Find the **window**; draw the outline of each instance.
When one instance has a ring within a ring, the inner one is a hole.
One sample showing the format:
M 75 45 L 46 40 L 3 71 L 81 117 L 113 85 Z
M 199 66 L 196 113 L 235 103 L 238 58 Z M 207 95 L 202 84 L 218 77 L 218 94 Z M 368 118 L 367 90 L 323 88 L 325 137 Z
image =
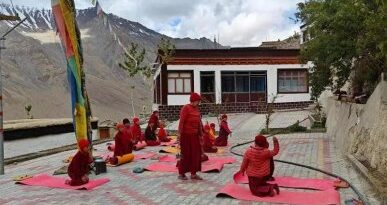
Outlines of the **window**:
M 252 102 L 266 100 L 266 72 L 262 71 L 255 71 L 253 72 L 221 72 L 222 88 L 222 102 Z
M 245 75 L 241 76 L 237 75 L 236 78 L 236 92 L 247 92 L 248 94 L 249 90 L 249 75 Z
M 191 87 L 192 79 L 192 73 L 188 72 L 169 72 L 168 75 L 168 93 L 177 94 L 187 94 L 192 92 L 192 85 Z
M 211 93 L 215 92 L 215 86 L 214 82 L 215 80 L 215 76 L 214 72 L 201 72 L 201 93 Z
M 266 90 L 266 77 L 264 76 L 251 76 L 250 79 L 250 86 L 251 92 L 265 92 Z
M 308 76 L 307 70 L 295 70 L 290 69 L 286 70 L 278 70 L 278 93 L 307 93 L 308 91 L 308 79 L 307 74 Z
M 213 103 L 216 101 L 215 90 L 215 72 L 211 71 L 204 71 L 200 72 L 201 85 L 201 89 L 202 103 Z
M 222 87 L 222 92 L 234 92 L 235 90 L 235 86 L 234 75 L 222 75 L 221 79 Z

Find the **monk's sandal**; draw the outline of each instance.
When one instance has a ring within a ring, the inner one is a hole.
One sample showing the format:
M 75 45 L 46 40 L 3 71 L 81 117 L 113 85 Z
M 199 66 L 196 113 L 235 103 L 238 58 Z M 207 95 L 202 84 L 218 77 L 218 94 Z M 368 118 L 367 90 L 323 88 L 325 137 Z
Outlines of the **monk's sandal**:
M 183 180 L 188 180 L 188 178 L 184 175 L 180 175 L 179 174 L 178 179 Z
M 194 180 L 203 180 L 203 178 L 202 178 L 198 175 L 191 175 L 191 179 Z

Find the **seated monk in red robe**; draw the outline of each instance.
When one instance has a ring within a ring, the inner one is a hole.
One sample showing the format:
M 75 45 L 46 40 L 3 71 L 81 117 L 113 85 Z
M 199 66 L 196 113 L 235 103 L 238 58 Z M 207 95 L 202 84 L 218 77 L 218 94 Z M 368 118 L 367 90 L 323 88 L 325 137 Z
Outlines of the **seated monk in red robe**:
M 130 133 L 127 132 L 124 125 L 122 124 L 118 124 L 117 127 L 117 132 L 114 139 L 115 141 L 114 155 L 113 158 L 110 159 L 110 163 L 113 164 L 117 164 L 117 156 L 122 156 L 127 154 L 132 153 L 133 147 L 132 137 Z
M 227 120 L 228 118 L 226 114 L 224 114 L 223 116 L 222 114 L 221 121 L 222 119 L 219 132 L 219 136 L 216 138 L 215 143 L 216 146 L 227 146 L 228 142 L 228 136 L 232 133 L 228 126 Z
M 261 135 L 255 136 L 255 146 L 250 147 L 245 153 L 241 167 L 239 172 L 243 175 L 246 173 L 248 177 L 249 185 L 250 190 L 252 194 L 259 197 L 272 196 L 280 193 L 279 188 L 277 184 L 271 184 L 267 183 L 271 170 L 270 162 L 273 157 L 278 154 L 279 150 L 279 144 L 277 138 L 273 136 L 274 149 L 272 150 L 267 149 L 268 143 L 265 137 Z
M 209 125 L 208 124 L 204 126 L 203 143 L 203 151 L 207 153 L 216 153 L 218 149 L 215 147 L 214 146 L 212 139 L 211 141 L 210 131 L 211 129 Z
M 92 159 L 89 152 L 89 142 L 85 139 L 79 141 L 79 150 L 72 159 L 69 165 L 68 170 L 68 174 L 70 178 L 70 180 L 66 180 L 66 182 L 65 183 L 71 186 L 79 186 L 88 183 L 89 181 L 88 175 L 90 170 L 90 165 L 92 161 Z
M 155 112 L 154 110 L 148 121 L 148 125 L 152 123 L 152 129 L 155 130 L 159 127 L 159 111 L 155 110 Z
M 139 142 L 145 141 L 144 136 L 144 135 L 141 130 L 140 123 L 140 121 L 138 117 L 134 117 L 133 120 L 133 124 L 130 128 L 130 131 L 133 137 L 134 143 L 135 144 L 137 144 Z
M 161 144 L 159 140 L 157 138 L 156 133 L 157 127 L 159 122 L 155 122 L 155 119 L 157 118 L 154 118 L 150 117 L 152 118 L 148 121 L 148 125 L 145 131 L 145 140 L 147 144 L 147 146 L 157 146 Z M 158 124 L 157 125 L 157 126 L 154 125 Z
M 164 127 L 164 122 L 162 121 L 160 121 L 159 125 L 159 129 L 157 135 L 160 142 L 170 142 L 171 140 L 172 139 L 168 138 L 168 136 L 167 132 Z
M 122 122 L 126 129 L 129 130 L 130 128 L 130 123 L 129 119 L 126 118 L 122 120 L 124 121 Z
M 211 128 L 209 133 L 211 142 L 214 144 L 216 139 L 216 136 L 215 123 L 211 123 L 210 125 L 210 129 Z

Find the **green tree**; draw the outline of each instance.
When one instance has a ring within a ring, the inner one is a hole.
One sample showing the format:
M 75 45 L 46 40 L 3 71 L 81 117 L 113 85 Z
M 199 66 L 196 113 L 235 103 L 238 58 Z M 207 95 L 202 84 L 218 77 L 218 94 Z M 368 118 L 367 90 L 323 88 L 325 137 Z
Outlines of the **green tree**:
M 346 82 L 350 82 L 353 94 L 364 93 L 370 94 L 376 86 L 381 72 L 386 69 L 387 55 L 387 3 L 382 0 L 310 0 L 306 2 L 298 4 L 297 20 L 307 24 L 307 32 L 313 38 L 305 43 L 301 51 L 301 58 L 305 61 L 312 61 L 314 64 L 310 78 L 312 85 L 312 95 L 315 100 L 327 86 L 331 86 L 335 89 L 340 89 Z
M 158 54 L 161 59 L 162 63 L 166 63 L 166 64 L 173 60 L 173 57 L 175 53 L 176 48 L 174 44 L 168 39 L 165 39 L 163 37 L 158 45 Z
M 124 62 L 120 63 L 119 64 L 119 68 L 120 67 L 128 72 L 129 76 L 132 77 L 139 73 L 148 78 L 152 76 L 153 73 L 151 67 L 145 62 L 144 61 L 146 52 L 145 49 L 143 49 L 139 50 L 139 48 L 138 44 L 132 43 L 129 49 L 125 51 L 124 56 L 125 54 L 125 58 Z

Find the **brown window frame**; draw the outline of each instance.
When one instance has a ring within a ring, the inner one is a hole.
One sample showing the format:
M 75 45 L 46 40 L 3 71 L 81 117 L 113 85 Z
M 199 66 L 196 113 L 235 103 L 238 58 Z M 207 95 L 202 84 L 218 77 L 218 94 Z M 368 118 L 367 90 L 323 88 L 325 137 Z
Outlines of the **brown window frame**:
M 168 70 L 167 73 L 167 94 L 170 95 L 187 95 L 192 93 L 194 88 L 192 87 L 194 86 L 193 79 L 193 71 L 182 71 L 172 70 Z M 183 81 L 183 92 L 176 92 L 176 82 L 178 79 L 182 79 Z M 168 87 L 170 78 L 171 79 L 174 79 L 175 87 L 175 92 L 169 92 L 169 87 Z M 190 92 L 185 92 L 185 87 L 184 80 L 185 80 L 189 78 L 191 87 Z M 176 73 L 180 76 L 178 77 L 168 77 L 170 76 L 168 75 L 172 73 Z M 190 74 L 190 77 L 180 77 L 181 74 Z
M 309 93 L 309 74 L 308 69 L 278 69 L 277 72 L 277 93 L 280 94 L 305 94 Z M 282 72 L 283 71 L 302 71 L 306 73 L 306 91 L 292 91 L 288 92 L 280 91 L 279 84 L 280 72 Z

